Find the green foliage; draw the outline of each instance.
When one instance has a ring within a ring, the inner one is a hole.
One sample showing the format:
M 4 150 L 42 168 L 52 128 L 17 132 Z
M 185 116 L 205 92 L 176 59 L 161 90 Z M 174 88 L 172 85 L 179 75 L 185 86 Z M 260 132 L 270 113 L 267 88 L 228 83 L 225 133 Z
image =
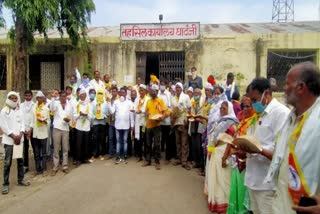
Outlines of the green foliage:
M 95 10 L 95 6 L 92 0 L 0 0 L 0 11 L 2 6 L 3 5 L 12 10 L 13 16 L 15 24 L 18 16 L 24 23 L 26 32 L 25 33 L 29 44 L 32 44 L 34 37 L 34 33 L 38 32 L 44 36 L 44 38 L 48 38 L 47 31 L 56 27 L 63 36 L 64 30 L 67 32 L 72 43 L 72 45 L 77 46 L 81 37 L 85 37 L 86 33 L 87 24 L 90 20 L 91 13 Z M 14 40 L 14 28 L 9 31 L 9 37 Z M 1 19 L 0 24 L 1 26 Z

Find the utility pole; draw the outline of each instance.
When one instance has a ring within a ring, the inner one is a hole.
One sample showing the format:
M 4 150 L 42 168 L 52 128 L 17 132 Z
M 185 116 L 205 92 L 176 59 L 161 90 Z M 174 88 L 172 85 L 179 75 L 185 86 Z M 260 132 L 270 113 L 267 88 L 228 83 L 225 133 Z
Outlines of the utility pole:
M 293 22 L 294 20 L 294 0 L 273 0 L 273 4 L 272 19 L 273 22 Z

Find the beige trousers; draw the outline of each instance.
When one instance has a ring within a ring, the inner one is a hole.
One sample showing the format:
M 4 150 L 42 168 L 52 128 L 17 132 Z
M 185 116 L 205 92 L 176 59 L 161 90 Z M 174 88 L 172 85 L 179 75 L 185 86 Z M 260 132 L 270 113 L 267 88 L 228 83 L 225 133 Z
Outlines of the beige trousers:
M 53 170 L 58 170 L 60 160 L 60 156 L 61 144 L 62 146 L 62 154 L 63 160 L 62 165 L 63 169 L 67 169 L 68 167 L 68 160 L 69 142 L 69 133 L 70 132 L 57 129 L 54 128 L 53 131 L 54 150 L 53 161 L 54 165 Z
M 251 209 L 254 214 L 273 214 L 273 207 L 272 209 L 273 204 L 273 200 L 275 196 L 275 191 L 271 190 L 255 190 L 249 189 L 249 191 L 251 202 Z

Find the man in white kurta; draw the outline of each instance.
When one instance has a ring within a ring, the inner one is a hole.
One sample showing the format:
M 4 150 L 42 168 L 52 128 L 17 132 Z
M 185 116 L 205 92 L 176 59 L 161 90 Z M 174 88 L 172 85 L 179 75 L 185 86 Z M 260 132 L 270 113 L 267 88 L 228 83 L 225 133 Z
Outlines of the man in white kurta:
M 135 139 L 137 139 L 135 147 L 135 152 L 138 157 L 138 161 L 142 161 L 143 155 L 143 146 L 145 145 L 146 141 L 146 125 L 145 110 L 147 102 L 150 99 L 147 95 L 147 89 L 146 85 L 140 83 L 139 88 L 139 93 L 140 95 L 137 99 L 136 97 L 134 105 L 135 111 Z
M 254 110 L 260 115 L 258 120 L 256 123 L 249 127 L 247 134 L 252 135 L 258 139 L 262 146 L 263 150 L 260 154 L 248 154 L 245 178 L 245 184 L 248 188 L 251 201 L 251 208 L 254 213 L 263 213 L 268 214 L 272 213 L 272 203 L 274 195 L 274 190 L 275 186 L 273 182 L 267 184 L 263 182 L 271 162 L 271 158 L 275 145 L 276 136 L 283 124 L 289 112 L 289 109 L 272 97 L 272 93 L 270 84 L 268 80 L 264 78 L 256 78 L 251 82 L 251 86 L 249 91 L 249 95 L 252 101 Z
M 0 122 L 1 120 L 0 127 L 3 132 L 3 136 L 2 143 L 4 144 L 5 154 L 3 173 L 4 177 L 3 178 L 4 180 L 2 190 L 2 194 L 9 194 L 9 180 L 11 164 L 12 164 L 13 153 L 15 145 L 19 145 L 24 134 L 25 129 L 23 120 L 22 111 L 17 107 L 18 103 L 18 93 L 12 91 L 8 93 L 5 105 L 1 111 L 0 116 Z M 18 185 L 24 186 L 28 186 L 31 184 L 23 181 L 24 177 L 24 173 L 22 153 L 21 151 L 21 157 L 17 159 L 18 177 Z
M 29 140 L 33 146 L 34 142 L 32 135 L 30 125 L 31 123 L 33 113 L 33 109 L 35 105 L 36 104 L 32 101 L 33 95 L 32 91 L 28 90 L 24 92 L 25 100 L 22 104 L 21 102 L 20 108 L 23 113 L 23 116 L 25 128 L 25 133 L 23 139 L 24 140 L 23 143 L 24 148 L 23 155 L 24 163 L 25 173 L 28 172 L 29 168 Z
M 33 111 L 33 115 L 31 123 L 32 133 L 34 140 L 34 147 L 33 145 L 35 163 L 36 167 L 36 173 L 39 174 L 43 174 L 47 169 L 46 163 L 47 159 L 47 142 L 49 135 L 48 128 L 49 130 L 50 124 L 50 112 L 48 107 L 45 103 L 46 98 L 44 94 L 40 91 L 38 91 L 36 95 L 37 103 L 34 108 Z
M 285 213 L 287 214 L 296 213 L 291 207 L 298 205 L 301 196 L 309 197 L 320 193 L 320 158 L 319 154 L 320 150 L 319 144 L 320 134 L 320 128 L 319 124 L 320 118 L 320 71 L 312 62 L 305 62 L 293 66 L 288 73 L 286 79 L 286 84 L 284 88 L 286 98 L 286 102 L 294 107 L 281 130 L 276 146 L 276 148 L 268 174 L 265 180 L 266 183 L 276 182 L 276 195 L 273 206 L 275 214 Z
M 91 107 L 89 102 L 87 99 L 87 94 L 85 90 L 86 89 L 81 89 L 79 93 L 79 97 L 80 99 L 73 110 L 73 118 L 75 121 L 76 137 L 77 141 L 76 145 L 76 149 L 74 160 L 76 161 L 76 165 L 78 166 L 82 163 L 89 163 L 88 158 L 89 160 L 89 136 L 90 128 L 92 117 L 92 115 L 90 107 Z
M 191 107 L 191 102 L 189 96 L 183 93 L 183 87 L 182 83 L 178 82 L 175 86 L 176 91 L 176 95 L 172 98 L 171 103 L 171 112 L 173 120 L 173 125 L 175 128 L 176 141 L 177 153 L 179 159 L 180 160 L 174 164 L 182 164 L 182 165 L 185 169 L 189 170 L 192 168 L 188 165 L 187 160 L 189 153 L 188 133 L 187 126 L 187 113 L 190 113 Z

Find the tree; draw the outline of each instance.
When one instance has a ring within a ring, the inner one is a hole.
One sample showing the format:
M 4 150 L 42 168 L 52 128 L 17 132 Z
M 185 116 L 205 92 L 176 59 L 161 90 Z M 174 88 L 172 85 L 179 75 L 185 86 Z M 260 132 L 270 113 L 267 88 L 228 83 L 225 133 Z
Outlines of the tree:
M 92 0 L 0 0 L 0 8 L 1 10 L 3 5 L 12 11 L 14 24 L 9 33 L 10 38 L 14 40 L 15 48 L 14 55 L 15 61 L 14 65 L 13 84 L 13 89 L 21 93 L 26 89 L 26 80 L 27 66 L 28 48 L 33 44 L 34 40 L 33 34 L 36 32 L 43 34 L 46 39 L 48 38 L 47 33 L 50 29 L 57 28 L 63 37 L 64 29 L 69 36 L 72 45 L 76 47 L 78 44 L 81 38 L 86 36 L 87 23 L 90 22 L 91 13 L 95 11 L 95 6 Z M 0 21 L 3 25 L 4 22 L 1 17 Z

